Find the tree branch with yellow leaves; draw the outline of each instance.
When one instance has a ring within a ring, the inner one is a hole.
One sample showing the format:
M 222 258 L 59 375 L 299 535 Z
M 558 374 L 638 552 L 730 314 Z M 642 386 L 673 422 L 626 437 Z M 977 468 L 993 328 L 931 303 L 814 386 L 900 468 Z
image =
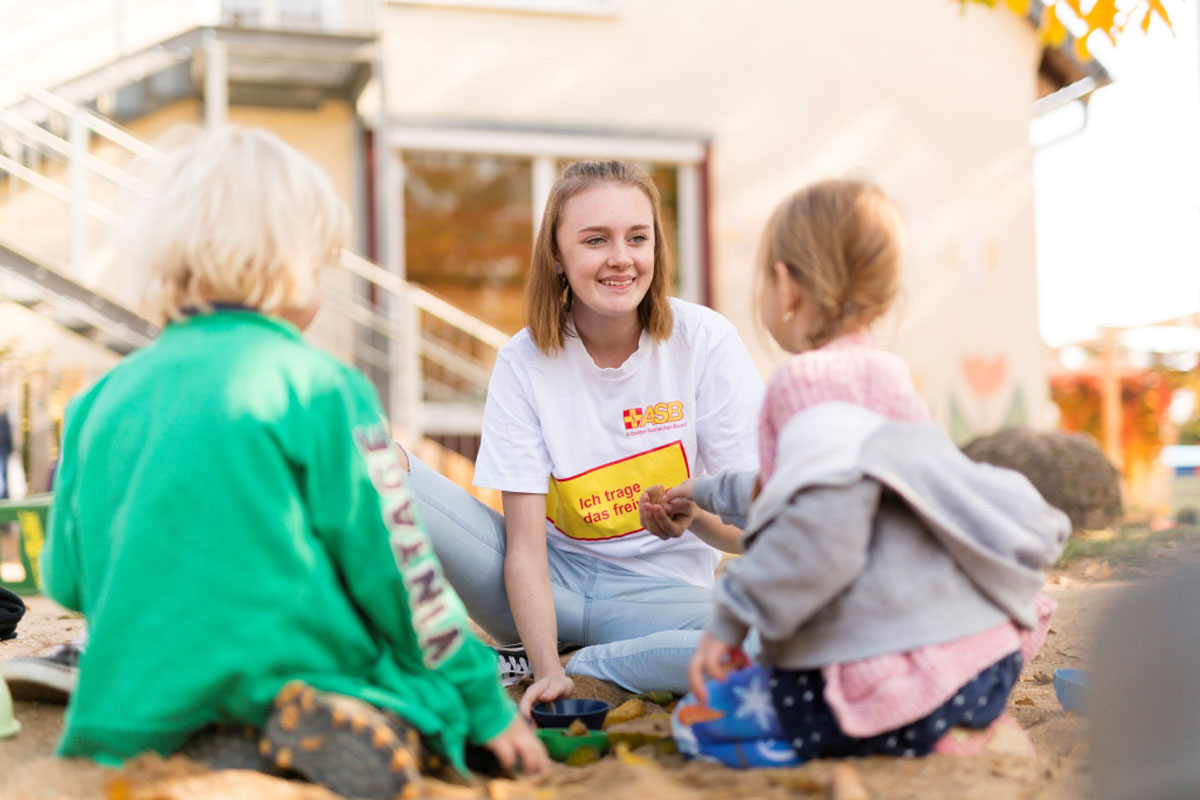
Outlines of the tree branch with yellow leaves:
M 1118 5 L 1117 0 L 1044 0 L 1038 32 L 1043 44 L 1050 47 L 1062 47 L 1066 42 L 1070 31 L 1083 31 L 1075 35 L 1074 46 L 1076 56 L 1082 61 L 1090 60 L 1091 56 L 1087 42 L 1094 35 L 1106 36 L 1114 46 L 1120 37 L 1131 27 L 1140 28 L 1143 33 L 1149 32 L 1155 16 L 1173 32 L 1173 24 L 1162 0 L 1129 0 Z M 956 0 L 964 9 L 969 4 L 981 4 L 991 7 L 1001 3 L 1019 16 L 1029 16 L 1034 0 Z

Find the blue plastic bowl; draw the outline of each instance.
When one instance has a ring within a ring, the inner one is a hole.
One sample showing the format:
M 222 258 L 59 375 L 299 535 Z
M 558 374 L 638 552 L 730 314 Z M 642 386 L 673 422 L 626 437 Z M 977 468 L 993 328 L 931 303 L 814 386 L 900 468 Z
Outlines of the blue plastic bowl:
M 534 721 L 539 727 L 550 728 L 566 728 L 575 720 L 579 718 L 589 730 L 600 730 L 611 705 L 604 701 L 588 699 L 564 699 L 534 705 L 531 710 Z
M 1078 669 L 1058 669 L 1053 672 L 1053 684 L 1058 700 L 1065 711 L 1074 711 L 1081 714 L 1084 707 L 1084 698 L 1088 687 L 1090 674 L 1088 670 Z

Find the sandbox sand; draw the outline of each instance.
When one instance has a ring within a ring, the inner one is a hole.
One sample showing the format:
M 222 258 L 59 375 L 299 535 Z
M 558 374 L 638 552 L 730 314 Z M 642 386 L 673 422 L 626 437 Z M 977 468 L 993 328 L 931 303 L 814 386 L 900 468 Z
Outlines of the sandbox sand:
M 1106 610 L 1131 583 L 1152 579 L 1159 569 L 1112 567 L 1082 560 L 1051 574 L 1046 591 L 1058 604 L 1047 643 L 1040 654 L 1026 666 L 1007 709 L 1028 733 L 1039 754 L 1036 762 L 1013 755 L 986 754 L 970 757 L 938 755 L 912 760 L 877 757 L 849 761 L 871 798 L 907 798 L 931 800 L 1086 798 L 1086 719 L 1061 710 L 1048 677 L 1055 668 L 1086 666 L 1090 644 Z M 0 742 L 0 798 L 7 800 L 66 798 L 117 800 L 187 800 L 203 798 L 230 800 L 327 800 L 335 795 L 317 787 L 243 771 L 214 772 L 180 757 L 144 756 L 115 771 L 85 761 L 55 759 L 52 752 L 62 726 L 63 707 L 18 701 L 14 711 L 23 728 L 17 736 Z M 831 777 L 837 761 L 819 761 L 794 769 L 736 771 L 685 760 L 644 747 L 621 759 L 614 754 L 583 768 L 555 764 L 550 773 L 535 779 L 481 781 L 467 788 L 426 780 L 425 797 L 551 800 L 673 800 L 726 800 L 731 797 L 764 799 L 831 796 Z M 33 597 L 16 639 L 0 643 L 0 658 L 31 654 L 75 636 L 83 622 L 45 598 Z M 577 680 L 576 696 L 602 698 L 617 705 L 629 697 L 623 690 L 587 679 Z M 1159 562 L 1164 569 L 1179 560 L 1200 556 L 1200 540 L 1176 545 Z

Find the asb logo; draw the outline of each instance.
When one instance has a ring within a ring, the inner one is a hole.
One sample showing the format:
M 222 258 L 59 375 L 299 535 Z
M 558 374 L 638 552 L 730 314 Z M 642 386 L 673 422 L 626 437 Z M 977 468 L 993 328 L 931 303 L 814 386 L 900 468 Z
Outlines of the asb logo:
M 627 409 L 623 412 L 624 429 L 631 430 L 653 425 L 659 425 L 682 420 L 684 416 L 682 402 L 674 401 L 674 402 L 650 404 L 643 407 Z

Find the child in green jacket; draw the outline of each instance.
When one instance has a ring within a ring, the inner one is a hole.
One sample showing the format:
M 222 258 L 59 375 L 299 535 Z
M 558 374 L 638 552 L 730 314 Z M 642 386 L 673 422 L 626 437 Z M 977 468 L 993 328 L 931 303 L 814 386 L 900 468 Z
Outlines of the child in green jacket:
M 263 757 L 263 767 L 307 778 L 349 796 L 389 798 L 415 793 L 419 749 L 463 771 L 469 744 L 486 746 L 502 765 L 537 772 L 547 764 L 545 752 L 500 686 L 495 655 L 471 634 L 462 604 L 446 580 L 412 505 L 376 394 L 361 374 L 306 343 L 299 335 L 318 311 L 320 270 L 337 262 L 347 227 L 347 212 L 325 176 L 312 162 L 266 131 L 229 126 L 199 136 L 170 160 L 164 180 L 127 227 L 125 266 L 147 276 L 149 306 L 167 322 L 155 342 L 131 355 L 70 403 L 42 570 L 45 591 L 62 605 L 84 612 L 90 633 L 58 753 L 116 764 L 144 750 L 225 753 L 219 731 L 256 729 L 247 746 Z

